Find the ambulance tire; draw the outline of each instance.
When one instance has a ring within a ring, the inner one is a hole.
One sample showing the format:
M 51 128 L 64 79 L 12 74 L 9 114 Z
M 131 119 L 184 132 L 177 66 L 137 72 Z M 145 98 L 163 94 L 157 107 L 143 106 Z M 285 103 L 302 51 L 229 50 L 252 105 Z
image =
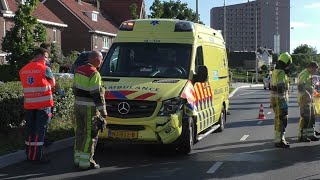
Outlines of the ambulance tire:
M 184 119 L 182 123 L 182 133 L 180 139 L 180 141 L 177 148 L 178 153 L 183 154 L 187 154 L 191 152 L 193 147 L 194 141 L 195 143 L 194 132 L 195 128 L 193 119 L 192 117 L 188 117 L 188 119 Z
M 226 117 L 226 113 L 224 105 L 222 105 L 222 108 L 220 116 L 219 123 L 220 126 L 217 130 L 217 132 L 222 132 L 223 131 L 225 127 Z

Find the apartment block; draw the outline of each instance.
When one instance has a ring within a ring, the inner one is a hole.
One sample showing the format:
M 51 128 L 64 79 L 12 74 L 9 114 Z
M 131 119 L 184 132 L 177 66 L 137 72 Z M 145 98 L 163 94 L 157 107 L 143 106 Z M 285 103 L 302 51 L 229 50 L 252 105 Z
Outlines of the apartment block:
M 249 1 L 245 3 L 231 5 L 212 8 L 210 12 L 210 25 L 213 29 L 221 29 L 226 40 L 226 44 L 229 51 L 255 51 L 257 47 L 265 47 L 274 50 L 275 53 L 279 53 L 287 51 L 290 52 L 290 0 L 258 0 L 254 1 Z

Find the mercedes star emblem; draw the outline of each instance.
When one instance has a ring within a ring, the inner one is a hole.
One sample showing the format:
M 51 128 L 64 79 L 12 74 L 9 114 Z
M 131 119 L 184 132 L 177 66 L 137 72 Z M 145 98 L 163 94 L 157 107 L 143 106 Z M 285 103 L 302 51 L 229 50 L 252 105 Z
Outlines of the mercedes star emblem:
M 118 112 L 123 115 L 128 114 L 130 109 L 130 105 L 126 102 L 121 102 L 120 104 L 119 102 L 118 108 Z

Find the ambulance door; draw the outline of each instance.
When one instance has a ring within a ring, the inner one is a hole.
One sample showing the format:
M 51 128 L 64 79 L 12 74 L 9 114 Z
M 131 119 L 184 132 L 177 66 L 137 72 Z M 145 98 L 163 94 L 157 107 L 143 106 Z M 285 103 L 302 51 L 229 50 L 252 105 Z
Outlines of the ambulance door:
M 212 101 L 212 94 L 210 86 L 208 82 L 196 82 L 194 85 L 196 102 L 195 104 L 197 108 L 198 112 L 197 119 L 197 132 L 200 132 L 206 129 L 212 125 L 214 115 Z M 203 50 L 202 46 L 197 47 L 195 62 L 195 72 L 198 72 L 198 66 L 204 65 Z

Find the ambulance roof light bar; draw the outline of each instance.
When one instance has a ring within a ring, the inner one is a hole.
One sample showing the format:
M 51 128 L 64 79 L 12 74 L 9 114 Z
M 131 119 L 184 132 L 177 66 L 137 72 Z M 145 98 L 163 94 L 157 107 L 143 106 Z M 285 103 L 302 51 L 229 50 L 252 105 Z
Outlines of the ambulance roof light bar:
M 132 31 L 135 23 L 135 21 L 131 20 L 127 21 L 125 21 L 120 25 L 119 30 L 126 31 Z
M 184 21 L 177 21 L 175 25 L 175 30 L 173 31 L 178 32 L 192 32 L 194 28 L 193 29 L 193 24 L 192 22 Z

